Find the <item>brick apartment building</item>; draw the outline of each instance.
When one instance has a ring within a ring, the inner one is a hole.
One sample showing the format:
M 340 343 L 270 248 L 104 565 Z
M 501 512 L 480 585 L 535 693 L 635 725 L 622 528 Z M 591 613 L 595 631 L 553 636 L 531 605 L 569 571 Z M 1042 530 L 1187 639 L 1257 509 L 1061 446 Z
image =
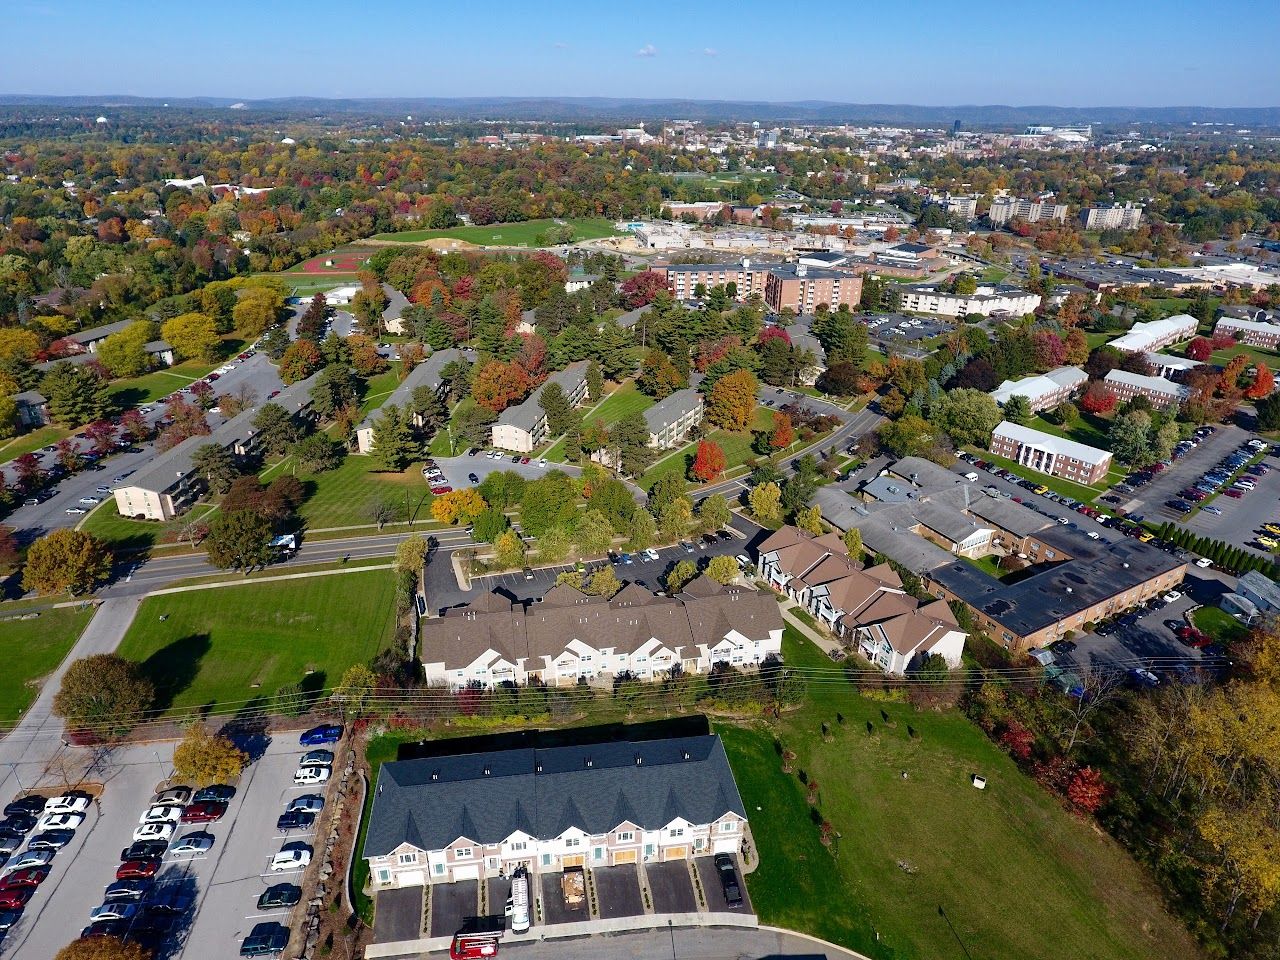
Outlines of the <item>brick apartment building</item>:
M 785 264 L 770 269 L 766 275 L 764 300 L 770 310 L 776 313 L 788 308 L 798 314 L 811 314 L 820 303 L 835 309 L 844 304 L 852 308 L 859 304 L 862 290 L 862 277 L 836 269 L 811 268 L 804 264 Z
M 1006 421 L 1002 421 L 993 432 L 989 447 L 992 453 L 1042 473 L 1087 485 L 1098 483 L 1106 477 L 1112 460 L 1112 453 L 1083 444 Z
M 1218 320 L 1214 330 L 1214 335 L 1232 337 L 1242 344 L 1274 350 L 1280 348 L 1280 324 L 1255 320 L 1243 319 L 1225 316 Z
M 1104 387 L 1121 402 L 1126 402 L 1139 395 L 1147 398 L 1155 409 L 1163 411 L 1182 402 L 1191 394 L 1187 387 L 1164 378 L 1156 376 L 1145 376 L 1116 369 L 1108 372 L 1104 380 Z

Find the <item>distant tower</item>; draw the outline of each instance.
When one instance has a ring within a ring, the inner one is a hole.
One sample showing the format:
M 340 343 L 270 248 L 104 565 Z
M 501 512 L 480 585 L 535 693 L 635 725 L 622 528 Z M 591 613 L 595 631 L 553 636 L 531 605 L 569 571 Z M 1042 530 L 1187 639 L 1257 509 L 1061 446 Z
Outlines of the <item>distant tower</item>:
M 952 137 L 958 136 L 961 130 L 961 121 L 957 119 L 953 121 L 952 130 Z

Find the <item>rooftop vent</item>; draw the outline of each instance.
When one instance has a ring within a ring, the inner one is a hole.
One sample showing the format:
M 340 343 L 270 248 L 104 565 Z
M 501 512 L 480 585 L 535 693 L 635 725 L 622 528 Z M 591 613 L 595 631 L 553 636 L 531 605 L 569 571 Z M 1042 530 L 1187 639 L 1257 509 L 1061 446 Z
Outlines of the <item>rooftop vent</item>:
M 439 780 L 439 771 L 432 771 L 431 776 L 431 782 L 435 782 Z
M 491 775 L 491 768 L 486 765 L 483 769 L 483 775 L 487 777 Z
M 541 761 L 538 761 L 535 765 L 535 773 L 543 773 L 543 765 Z
M 643 757 L 640 755 L 635 755 L 635 766 L 643 766 Z
M 682 752 L 682 759 L 686 761 L 691 760 L 691 754 L 686 750 Z
M 584 760 L 584 764 L 586 768 L 593 768 L 593 759 L 587 756 Z

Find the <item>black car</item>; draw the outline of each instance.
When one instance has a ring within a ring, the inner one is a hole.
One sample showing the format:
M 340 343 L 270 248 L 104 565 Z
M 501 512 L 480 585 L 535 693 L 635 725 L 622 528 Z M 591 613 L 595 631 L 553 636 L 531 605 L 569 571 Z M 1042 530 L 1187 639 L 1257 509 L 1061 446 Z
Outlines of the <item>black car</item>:
M 128 847 L 121 851 L 121 861 L 155 859 L 163 856 L 168 847 L 168 843 L 163 840 L 143 840 L 134 842 Z
M 282 883 L 271 886 L 261 894 L 257 902 L 257 909 L 261 910 L 291 907 L 295 905 L 300 901 L 302 892 L 299 886 L 287 883 Z
M 74 837 L 75 831 L 71 829 L 50 829 L 37 834 L 28 841 L 28 848 L 32 850 L 44 849 L 57 850 L 62 848 L 69 844 Z
M 46 798 L 32 795 L 15 800 L 4 806 L 3 814 L 6 818 L 20 815 L 34 817 L 41 815 L 46 803 Z
M 477 456 L 479 452 L 479 448 L 473 448 L 468 449 L 467 456 L 472 457 Z
M 235 796 L 237 788 L 224 784 L 205 787 L 197 791 L 192 798 L 193 803 L 208 801 L 227 802 Z
M 1077 644 L 1074 641 L 1063 638 L 1051 643 L 1048 647 L 1056 654 L 1069 654 L 1077 648 Z
M 22 915 L 22 910 L 0 910 L 0 932 L 7 931 L 21 919 Z
M 473 484 L 478 484 L 480 481 L 478 475 L 474 473 L 468 473 L 468 481 Z
M 702 536 L 701 540 L 706 546 L 710 546 L 714 545 L 718 542 L 716 537 L 709 533 Z
M 124 901 L 137 901 L 147 894 L 154 884 L 154 880 L 150 878 L 131 878 L 114 881 L 105 888 L 103 902 Z
M 736 871 L 731 857 L 727 854 L 717 854 L 714 861 L 726 901 L 729 906 L 737 906 L 742 904 L 743 899 Z
M 295 811 L 282 814 L 278 819 L 276 826 L 278 830 L 294 830 L 311 828 L 315 822 L 315 814 L 309 812 Z
M 131 923 L 127 920 L 115 919 L 96 920 L 81 931 L 81 938 L 85 939 L 90 937 L 101 936 L 113 937 L 119 939 L 123 939 L 128 931 Z
M 240 957 L 256 957 L 280 954 L 288 944 L 289 929 L 276 922 L 263 922 L 255 925 L 248 936 L 243 940 L 240 950 Z
M 36 825 L 37 817 L 21 814 L 14 814 L 0 821 L 0 833 L 22 836 L 30 832 Z
M 716 535 L 721 542 L 728 541 L 734 539 L 733 534 L 725 530 L 721 530 Z
M 180 892 L 172 887 L 162 890 L 151 897 L 144 906 L 147 913 L 162 916 L 186 914 L 194 903 L 194 897 L 189 894 Z

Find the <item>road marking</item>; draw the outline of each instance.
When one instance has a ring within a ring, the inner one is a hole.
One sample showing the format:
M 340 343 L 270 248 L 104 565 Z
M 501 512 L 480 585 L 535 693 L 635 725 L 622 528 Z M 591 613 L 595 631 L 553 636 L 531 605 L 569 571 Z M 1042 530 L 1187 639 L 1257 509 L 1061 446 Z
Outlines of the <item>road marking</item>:
M 244 916 L 244 919 L 252 921 L 281 916 L 290 914 L 292 908 L 286 908 L 272 912 L 262 913 Z

